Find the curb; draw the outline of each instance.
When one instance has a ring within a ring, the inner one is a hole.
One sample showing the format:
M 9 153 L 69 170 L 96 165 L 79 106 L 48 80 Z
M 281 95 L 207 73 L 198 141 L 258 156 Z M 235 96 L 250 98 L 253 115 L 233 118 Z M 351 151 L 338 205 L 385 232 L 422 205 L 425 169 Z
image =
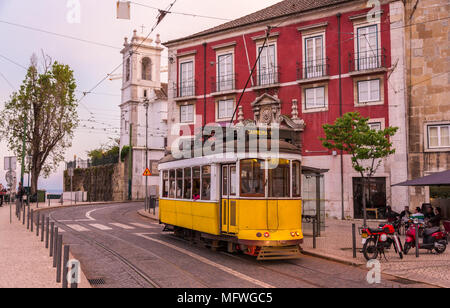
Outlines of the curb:
M 155 221 L 159 222 L 159 219 L 158 219 L 154 217 L 150 214 L 146 212 L 144 211 L 146 210 L 138 210 L 137 213 L 141 216 Z
M 33 212 L 38 212 L 48 210 L 61 209 L 77 207 L 95 206 L 100 205 L 118 204 L 125 203 L 137 203 L 142 201 L 110 201 L 108 202 L 82 204 L 62 205 L 58 206 L 43 207 L 32 209 L 35 211 Z
M 301 249 L 302 254 L 327 260 L 337 262 L 343 264 L 352 266 L 357 267 L 363 267 L 364 264 L 356 261 L 351 261 L 347 259 L 338 257 L 331 255 L 314 252 L 308 251 Z M 396 278 L 399 278 L 415 282 L 432 286 L 439 288 L 447 288 L 449 287 L 438 283 L 431 283 L 431 282 L 414 279 L 413 278 L 397 274 L 394 274 L 389 271 L 382 271 L 382 273 Z

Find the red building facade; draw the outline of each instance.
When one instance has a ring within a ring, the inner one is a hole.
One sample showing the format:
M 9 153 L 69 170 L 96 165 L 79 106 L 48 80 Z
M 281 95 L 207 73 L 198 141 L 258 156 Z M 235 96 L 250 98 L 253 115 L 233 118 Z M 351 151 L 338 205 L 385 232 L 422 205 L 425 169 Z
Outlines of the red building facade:
M 327 212 L 332 216 L 360 217 L 360 185 L 357 174 L 352 170 L 350 158 L 343 154 L 342 163 L 338 154 L 324 148 L 318 138 L 324 136 L 322 124 L 334 122 L 336 118 L 347 112 L 356 111 L 369 118 L 374 129 L 395 126 L 402 128 L 394 141 L 398 153 L 391 161 L 385 161 L 370 190 L 372 207 L 378 208 L 394 203 L 399 208 L 407 203 L 390 190 L 390 185 L 407 176 L 391 169 L 405 163 L 406 141 L 403 88 L 403 45 L 393 44 L 393 40 L 400 39 L 402 15 L 401 1 L 382 1 L 379 7 L 367 8 L 367 1 L 322 0 L 311 2 L 302 0 L 287 0 L 271 7 L 215 28 L 184 38 L 164 43 L 169 49 L 169 106 L 169 125 L 179 123 L 193 126 L 208 123 L 229 123 L 253 67 L 256 63 L 256 68 L 241 100 L 241 115 L 246 119 L 253 119 L 256 115 L 252 103 L 265 94 L 280 101 L 281 114 L 291 116 L 294 109 L 298 109 L 298 115 L 305 123 L 303 134 L 303 157 L 308 166 L 329 169 L 329 173 L 325 177 L 325 195 Z M 257 57 L 262 48 L 261 56 L 258 62 Z M 267 26 L 271 27 L 267 38 Z

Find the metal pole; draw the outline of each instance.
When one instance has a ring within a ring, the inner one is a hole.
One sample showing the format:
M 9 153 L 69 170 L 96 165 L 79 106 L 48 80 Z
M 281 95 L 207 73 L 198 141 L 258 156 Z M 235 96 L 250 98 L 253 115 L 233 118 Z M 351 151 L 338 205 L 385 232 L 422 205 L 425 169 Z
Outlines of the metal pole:
M 67 288 L 68 286 L 68 276 L 67 278 L 68 272 L 68 267 L 67 267 L 69 259 L 69 251 L 70 247 L 69 245 L 65 245 L 64 247 L 63 266 L 62 284 L 62 288 Z
M 49 251 L 49 256 L 52 257 L 53 255 L 53 251 L 54 237 L 54 233 L 55 229 L 54 226 L 54 222 L 51 222 L 50 233 Z
M 31 218 L 30 216 L 31 224 L 30 231 L 33 232 L 34 224 L 34 211 L 35 210 L 31 209 Z
M 45 221 L 45 217 L 43 214 L 42 218 L 41 229 L 41 242 L 44 242 L 44 231 Z
M 353 258 L 356 258 L 357 257 L 356 248 L 356 225 L 354 224 L 352 224 L 352 242 L 353 254 Z
M 145 102 L 146 114 L 145 112 L 146 120 L 146 148 L 145 152 L 146 166 L 146 170 L 148 167 L 148 109 L 149 105 L 148 98 L 145 98 Z M 145 210 L 147 210 L 148 204 L 148 176 L 145 176 Z
M 39 213 L 37 213 L 37 217 L 36 230 L 36 236 L 39 236 L 40 220 L 40 216 Z
M 56 268 L 57 253 L 58 235 L 58 227 L 55 227 L 54 235 L 53 248 L 53 268 Z
M 416 254 L 416 258 L 419 258 L 419 224 L 417 224 L 419 223 L 415 224 L 415 238 Z
M 45 242 L 45 247 L 48 248 L 49 244 L 49 229 L 50 219 L 51 218 L 47 217 L 46 221 L 46 225 Z
M 58 235 L 57 244 L 57 267 L 56 282 L 59 283 L 61 282 L 61 265 L 62 249 L 62 235 Z
M 313 248 L 316 249 L 316 218 L 313 218 Z
M 23 208 L 23 220 L 22 224 L 25 225 L 26 214 L 26 210 L 27 208 L 25 205 Z
M 128 200 L 132 200 L 132 164 L 133 154 L 132 135 L 132 128 L 133 126 L 131 122 L 129 128 L 130 134 L 129 139 L 130 149 L 129 154 L 128 169 L 129 167 L 128 174 Z
M 29 230 L 30 226 L 30 207 L 28 207 L 27 210 L 27 230 Z

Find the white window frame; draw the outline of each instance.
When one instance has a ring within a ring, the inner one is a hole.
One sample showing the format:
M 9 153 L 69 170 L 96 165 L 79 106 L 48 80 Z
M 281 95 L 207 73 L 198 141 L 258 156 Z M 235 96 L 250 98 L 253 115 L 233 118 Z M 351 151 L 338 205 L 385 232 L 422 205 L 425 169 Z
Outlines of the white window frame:
M 195 117 L 196 111 L 195 104 L 185 104 L 179 106 L 180 123 L 185 124 L 191 124 L 195 123 Z M 187 118 L 184 122 L 182 113 L 183 107 L 187 108 L 192 107 L 192 120 Z
M 367 19 L 365 15 L 364 18 L 359 18 L 353 21 L 354 35 L 354 48 L 355 56 L 353 60 L 354 62 L 354 69 L 357 70 L 359 69 L 359 59 L 356 55 L 360 54 L 359 53 L 359 44 L 358 29 L 365 28 L 367 28 L 371 26 L 377 26 L 377 46 L 375 46 L 376 49 L 381 50 L 381 19 L 382 18 L 378 17 L 372 22 L 367 22 Z M 381 61 L 381 54 L 378 54 L 378 61 Z M 360 69 L 363 70 L 365 69 Z
M 303 42 L 302 40 L 303 46 L 302 50 L 303 56 L 303 79 L 316 78 L 323 77 L 327 75 L 326 68 L 324 69 L 325 64 L 326 66 L 326 37 L 325 32 L 312 33 L 308 35 L 303 36 Z M 322 40 L 322 58 L 317 60 L 316 49 L 314 47 L 314 59 L 312 60 L 313 64 L 312 67 L 316 67 L 315 68 L 312 73 L 308 73 L 308 69 L 307 62 L 310 59 L 307 59 L 307 41 L 313 39 L 315 40 L 320 37 Z M 317 69 L 320 64 L 322 67 L 320 71 Z
M 183 60 L 179 62 L 179 68 L 178 93 L 179 97 L 188 97 L 195 96 L 195 90 L 196 92 L 195 85 L 195 59 L 193 58 L 189 58 L 187 59 L 183 59 Z M 183 71 L 182 69 L 183 65 L 190 64 L 188 63 L 192 63 L 192 91 L 191 89 L 190 91 L 191 87 L 188 87 L 188 92 L 185 96 L 184 94 L 183 87 Z
M 232 113 L 233 113 L 236 106 L 236 103 L 234 98 L 221 98 L 216 101 L 216 121 L 219 122 L 230 121 L 233 115 Z M 228 117 L 220 117 L 220 103 L 223 102 L 232 102 L 232 107 L 233 105 L 232 112 Z
M 381 84 L 382 80 L 378 78 L 377 79 L 363 80 L 361 80 L 357 81 L 357 91 L 358 103 L 359 105 L 363 105 L 369 103 L 377 102 L 381 101 L 382 97 L 382 92 L 381 94 L 382 89 L 382 85 Z M 368 87 L 367 91 L 368 95 L 367 100 L 361 100 L 361 94 L 360 87 L 362 83 L 367 83 Z M 372 89 L 372 83 L 374 82 L 377 81 L 378 83 L 378 96 L 376 99 L 371 97 Z
M 449 144 L 450 142 L 450 123 L 442 124 L 428 124 L 426 125 L 427 129 L 426 131 L 427 139 L 427 148 L 431 150 L 437 149 L 437 150 L 441 149 L 445 149 L 450 150 L 450 145 L 447 146 L 441 145 L 441 130 L 443 127 L 447 127 L 449 131 Z M 438 146 L 431 146 L 430 133 L 431 128 L 437 128 L 438 136 Z
M 264 42 L 262 42 L 256 46 L 256 57 L 258 58 L 260 48 L 265 47 L 266 52 L 266 54 L 269 47 L 270 49 L 270 45 L 274 47 L 274 61 L 272 69 L 274 70 L 274 74 L 272 78 L 268 77 L 266 78 L 268 81 L 261 82 L 261 58 L 263 54 L 261 52 L 261 56 L 257 64 L 257 75 L 256 73 L 257 80 L 256 85 L 259 86 L 266 86 L 270 85 L 277 84 L 279 83 L 277 70 L 278 64 L 277 60 L 278 56 L 277 49 L 277 42 L 272 40 L 273 41 L 269 40 L 264 46 Z M 268 62 L 266 63 L 269 67 L 270 66 L 270 62 L 268 61 L 269 57 L 266 57 Z M 266 68 L 270 70 L 270 67 Z
M 318 86 L 320 87 L 305 88 L 304 91 L 305 98 L 304 102 L 305 106 L 305 110 L 317 109 L 321 109 L 326 108 L 326 91 L 325 86 Z M 317 92 L 319 89 L 323 89 L 323 103 L 322 105 L 318 105 L 317 102 Z M 313 91 L 314 95 L 314 106 L 308 107 L 308 97 L 307 93 Z
M 217 52 L 216 57 L 216 89 L 213 89 L 213 92 L 219 92 L 230 91 L 235 89 L 235 57 L 234 48 L 232 49 L 227 49 L 220 52 Z M 224 76 L 231 78 L 231 80 L 225 80 L 225 82 L 220 83 L 221 72 L 220 67 L 220 63 L 221 57 L 225 57 L 226 56 L 231 56 L 231 70 L 229 73 L 228 70 Z M 221 83 L 225 83 L 228 87 L 222 87 Z

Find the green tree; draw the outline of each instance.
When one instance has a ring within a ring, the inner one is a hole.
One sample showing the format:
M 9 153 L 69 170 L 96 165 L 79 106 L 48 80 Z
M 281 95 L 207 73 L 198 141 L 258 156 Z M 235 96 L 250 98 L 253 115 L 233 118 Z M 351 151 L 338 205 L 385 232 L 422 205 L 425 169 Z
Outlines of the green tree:
M 108 162 L 112 163 L 119 159 L 120 145 L 120 139 L 116 138 L 110 138 L 109 143 L 101 145 L 99 148 L 89 151 L 88 152 L 88 158 L 90 158 L 94 166 L 95 165 L 99 164 L 102 162 Z
M 352 166 L 361 176 L 363 183 L 363 197 L 364 225 L 366 225 L 367 216 L 366 207 L 366 184 L 375 173 L 382 163 L 383 159 L 395 153 L 395 149 L 389 138 L 395 135 L 398 129 L 397 127 L 389 127 L 377 131 L 371 128 L 368 123 L 369 118 L 364 118 L 357 112 L 350 112 L 337 119 L 334 124 L 325 124 L 323 127 L 326 137 L 321 139 L 323 146 L 329 149 L 343 151 L 351 155 Z
M 13 151 L 18 157 L 22 157 L 22 141 L 25 140 L 25 154 L 31 156 L 31 188 L 32 194 L 36 193 L 39 175 L 47 177 L 53 172 L 64 159 L 65 150 L 72 145 L 74 132 L 79 122 L 77 111 L 77 102 L 74 94 L 76 85 L 73 73 L 69 66 L 52 61 L 49 57 L 44 55 L 39 72 L 37 57 L 33 55 L 25 78 L 18 92 L 14 92 L 6 103 L 4 109 L 0 111 L 0 136 L 7 141 L 9 149 Z

